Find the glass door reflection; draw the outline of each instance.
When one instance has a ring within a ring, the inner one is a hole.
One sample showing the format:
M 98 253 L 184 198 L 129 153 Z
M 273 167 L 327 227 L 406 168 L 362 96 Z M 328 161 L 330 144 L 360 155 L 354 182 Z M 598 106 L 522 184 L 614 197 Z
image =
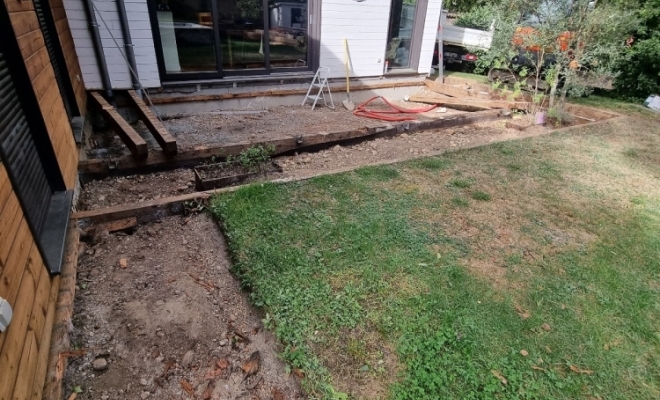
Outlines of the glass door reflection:
M 217 72 L 217 67 L 213 26 L 211 15 L 211 5 L 210 0 L 160 0 L 157 4 L 157 18 L 163 54 L 164 67 L 167 73 L 204 72 Z
M 386 59 L 390 68 L 408 68 L 410 65 L 410 57 L 417 3 L 417 0 L 392 0 L 389 28 Z
M 269 30 L 269 56 L 271 68 L 303 67 L 307 66 L 308 44 L 308 0 L 286 0 L 282 1 L 274 0 L 268 0 Z
M 218 24 L 222 53 L 222 70 L 233 70 L 262 69 L 266 68 L 266 54 L 264 32 L 264 13 L 263 0 L 216 0 L 218 11 Z

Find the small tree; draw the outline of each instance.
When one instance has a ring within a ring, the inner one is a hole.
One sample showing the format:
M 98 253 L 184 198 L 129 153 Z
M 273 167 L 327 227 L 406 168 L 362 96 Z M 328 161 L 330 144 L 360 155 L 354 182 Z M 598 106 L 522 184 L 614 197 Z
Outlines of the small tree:
M 601 86 L 615 77 L 617 64 L 626 52 L 626 38 L 637 23 L 634 13 L 611 4 L 600 4 L 587 0 L 513 0 L 504 3 L 499 7 L 497 31 L 489 56 L 484 57 L 484 62 L 491 62 L 494 68 L 514 70 L 525 79 L 534 83 L 535 98 L 539 98 L 538 87 L 550 88 L 549 99 L 551 107 L 562 107 L 567 95 L 579 95 L 587 93 L 595 86 Z M 513 58 L 505 58 L 513 53 Z

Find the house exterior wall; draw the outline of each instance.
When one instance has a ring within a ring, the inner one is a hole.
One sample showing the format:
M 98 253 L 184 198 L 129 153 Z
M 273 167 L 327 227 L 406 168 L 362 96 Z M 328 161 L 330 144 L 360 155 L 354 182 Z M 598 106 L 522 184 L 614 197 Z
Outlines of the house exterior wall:
M 312 24 L 321 24 L 319 65 L 330 68 L 332 77 L 337 78 L 345 76 L 344 65 L 344 37 L 348 40 L 350 59 L 350 76 L 355 77 L 371 77 L 383 75 L 391 4 L 391 0 L 369 0 L 361 2 L 349 0 L 321 0 L 321 21 L 311 20 Z M 144 87 L 160 87 L 160 80 L 147 4 L 147 0 L 125 0 L 140 79 Z M 115 0 L 93 0 L 96 6 L 103 46 L 111 80 L 114 89 L 131 89 L 131 81 L 128 68 L 120 50 L 112 39 L 113 35 L 119 46 L 123 47 L 123 39 Z M 88 89 L 103 89 L 90 32 L 86 18 L 83 0 L 54 0 L 63 1 L 85 84 Z M 417 73 L 425 74 L 430 71 L 442 0 L 428 0 L 425 20 L 416 22 L 423 25 L 422 43 Z M 110 31 L 103 24 L 104 19 Z
M 331 76 L 335 78 L 345 76 L 344 65 L 344 37 L 348 40 L 351 70 L 349 74 L 353 77 L 383 76 L 391 4 L 391 0 L 367 0 L 363 2 L 340 0 L 322 0 L 321 37 L 320 65 L 331 69 Z M 423 25 L 422 43 L 418 69 L 419 73 L 426 74 L 430 72 L 434 47 L 442 0 L 429 0 L 425 20 L 416 22 Z
M 65 57 L 66 68 L 75 93 L 75 99 L 79 109 L 84 113 L 86 106 L 86 89 L 83 80 L 82 74 L 75 49 L 74 42 L 65 11 L 63 0 L 49 0 L 49 2 L 55 23 L 61 47 Z
M 421 50 L 419 62 L 418 73 L 423 74 L 429 74 L 432 64 L 433 53 L 439 22 L 442 5 L 442 0 L 429 0 L 423 29 Z
M 347 39 L 350 64 L 350 76 L 355 77 L 383 76 L 390 9 L 390 0 L 369 0 L 362 2 L 339 0 L 322 0 L 320 64 L 321 66 L 330 68 L 330 77 L 345 77 L 344 54 L 344 39 Z
M 51 277 L 45 266 L 17 196 L 10 181 L 4 164 L 0 161 L 0 296 L 8 301 L 13 309 L 13 317 L 8 329 L 0 334 L 0 399 L 41 399 L 47 368 L 52 330 L 55 319 L 55 307 L 59 289 L 60 277 Z M 56 82 L 54 73 L 32 1 L 3 0 L 4 4 L 0 6 L 6 8 L 32 87 L 25 87 L 20 90 L 33 90 L 39 105 L 38 109 L 30 110 L 30 118 L 43 118 L 61 171 L 68 189 L 73 189 L 76 181 L 78 154 L 66 111 Z M 71 48 L 63 47 L 66 59 L 72 62 L 76 59 Z M 66 29 L 58 30 L 58 34 L 66 33 Z M 14 38 L 4 38 L 1 40 L 14 40 Z
M 123 37 L 115 0 L 93 0 L 97 10 L 96 15 L 99 25 L 100 34 L 111 82 L 114 89 L 131 89 L 132 85 L 129 69 L 123 55 Z M 133 43 L 138 73 L 141 82 L 144 87 L 160 87 L 160 81 L 153 39 L 146 0 L 125 0 L 131 38 Z M 102 89 L 103 87 L 85 11 L 84 0 L 63 0 L 83 76 L 84 84 L 88 90 Z

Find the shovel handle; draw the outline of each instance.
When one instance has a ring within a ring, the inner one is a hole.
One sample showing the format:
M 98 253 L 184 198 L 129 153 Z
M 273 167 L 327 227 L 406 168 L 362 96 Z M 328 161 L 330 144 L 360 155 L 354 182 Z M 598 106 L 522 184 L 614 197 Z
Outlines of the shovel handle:
M 346 83 L 346 90 L 347 94 L 350 94 L 349 74 L 349 70 L 348 49 L 348 42 L 346 38 L 344 38 L 344 59 L 345 63 Z

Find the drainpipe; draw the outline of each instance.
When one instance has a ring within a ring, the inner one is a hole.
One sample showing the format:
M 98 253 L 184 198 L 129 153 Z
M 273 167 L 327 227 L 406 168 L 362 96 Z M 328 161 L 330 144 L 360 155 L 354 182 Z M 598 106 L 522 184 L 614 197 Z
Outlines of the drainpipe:
M 104 53 L 99 30 L 99 25 L 94 10 L 93 0 L 84 0 L 86 14 L 92 38 L 97 63 L 101 77 L 104 90 L 107 98 L 110 103 L 114 103 L 114 98 L 106 60 Z
M 129 26 L 125 4 L 124 0 L 116 0 L 117 8 L 121 26 L 125 52 L 130 68 L 130 74 L 133 88 L 141 98 L 141 86 L 138 75 L 133 43 L 132 42 Z

